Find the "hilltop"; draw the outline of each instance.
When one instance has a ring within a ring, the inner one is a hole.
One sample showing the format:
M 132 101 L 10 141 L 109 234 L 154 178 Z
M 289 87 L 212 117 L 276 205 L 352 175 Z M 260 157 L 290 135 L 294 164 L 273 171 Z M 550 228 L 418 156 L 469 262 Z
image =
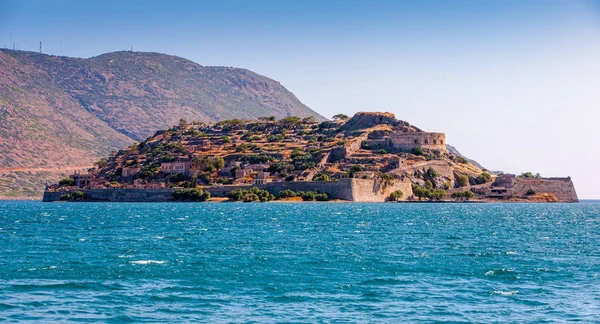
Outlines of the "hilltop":
M 156 53 L 124 52 L 109 53 L 86 59 L 54 56 L 29 52 L 0 49 L 0 152 L 0 196 L 40 195 L 39 187 L 49 179 L 61 175 L 73 168 L 89 166 L 101 156 L 105 156 L 113 150 L 152 135 L 156 130 L 168 128 L 182 118 L 204 122 L 212 122 L 234 118 L 252 119 L 266 115 L 282 118 L 289 116 L 314 117 L 319 120 L 325 119 L 303 104 L 289 91 L 278 82 L 244 69 L 225 67 L 207 67 L 179 57 Z
M 235 197 L 251 200 L 239 192 L 255 187 L 268 192 L 261 196 L 259 191 L 247 193 L 253 198 L 268 201 L 269 194 L 287 198 L 294 196 L 293 191 L 300 191 L 304 200 L 306 192 L 314 192 L 313 197 L 359 201 L 374 201 L 415 199 L 444 200 L 461 200 L 465 199 L 523 201 L 578 201 L 570 178 L 548 179 L 529 173 L 520 176 L 508 175 L 496 176 L 447 149 L 445 133 L 426 132 L 388 113 L 358 113 L 351 118 L 344 115 L 335 115 L 333 121 L 318 122 L 313 118 L 288 117 L 278 120 L 274 117 L 267 117 L 256 120 L 231 119 L 211 124 L 181 120 L 179 124 L 167 130 L 157 132 L 146 140 L 128 147 L 96 163 L 97 167 L 88 174 L 78 174 L 51 187 L 49 191 L 60 193 L 74 190 L 70 186 L 92 189 L 89 198 L 115 200 L 123 199 L 166 200 L 179 197 L 168 190 L 152 190 L 175 188 L 197 188 L 213 195 Z M 129 198 L 108 195 L 127 195 L 118 191 L 101 191 L 113 188 L 129 188 Z M 152 197 L 154 191 L 160 193 L 160 197 Z

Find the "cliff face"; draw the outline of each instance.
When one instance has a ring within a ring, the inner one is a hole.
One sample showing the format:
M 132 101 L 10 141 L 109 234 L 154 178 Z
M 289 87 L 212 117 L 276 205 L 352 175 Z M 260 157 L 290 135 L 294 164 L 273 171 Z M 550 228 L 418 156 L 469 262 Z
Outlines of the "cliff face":
M 36 53 L 0 49 L 0 152 L 0 196 L 27 194 L 37 195 L 42 193 L 33 189 L 47 178 L 56 176 L 74 168 L 89 166 L 101 156 L 105 156 L 111 151 L 143 139 L 160 129 L 168 128 L 177 123 L 180 118 L 208 122 L 231 118 L 253 119 L 262 116 L 274 116 L 279 117 L 294 116 L 323 118 L 303 104 L 278 82 L 244 69 L 202 66 L 183 58 L 155 53 L 122 52 L 110 53 L 87 59 L 51 56 Z

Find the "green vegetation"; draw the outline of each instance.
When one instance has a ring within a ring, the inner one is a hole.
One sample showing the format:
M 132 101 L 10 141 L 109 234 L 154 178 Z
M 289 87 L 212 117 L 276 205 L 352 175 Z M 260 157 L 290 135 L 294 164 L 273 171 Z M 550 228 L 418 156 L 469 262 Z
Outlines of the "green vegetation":
M 389 153 L 384 149 L 380 149 L 376 152 L 379 154 L 383 155 Z
M 490 182 L 492 178 L 490 174 L 486 172 L 484 172 L 478 176 L 475 180 L 476 183 L 478 184 L 482 184 Z
M 337 114 L 332 117 L 335 120 L 345 120 L 349 119 L 349 116 L 344 114 Z
M 223 142 L 224 143 L 228 144 L 232 142 L 232 140 L 230 136 L 222 136 L 221 139 Z
M 192 188 L 188 189 L 180 189 L 173 191 L 172 196 L 174 201 L 190 201 L 194 202 L 199 201 L 207 201 L 210 197 L 210 193 L 199 188 Z
M 73 191 L 71 199 L 72 198 L 74 200 L 81 200 L 85 199 L 86 195 L 83 191 L 77 190 L 75 191 Z
M 426 173 L 425 174 L 427 178 L 432 179 L 438 177 L 439 175 L 434 169 L 430 168 L 426 171 Z
M 403 192 L 399 190 L 396 190 L 389 195 L 388 200 L 393 201 L 397 201 L 403 198 Z
M 468 200 L 476 196 L 475 195 L 472 191 L 467 190 L 467 191 L 460 192 L 456 192 L 452 193 L 451 197 L 457 199 L 463 200 Z
M 463 187 L 469 185 L 469 177 L 466 175 L 460 175 L 456 180 L 457 184 L 459 187 Z
M 523 178 L 541 178 L 541 174 L 539 173 L 534 174 L 531 172 L 523 172 L 525 173 L 521 173 L 518 177 Z
M 301 191 L 295 192 L 292 190 L 287 189 L 279 192 L 277 196 L 277 199 L 291 198 L 296 197 L 301 197 L 303 201 L 327 201 L 329 198 L 327 194 L 313 191 Z
M 430 200 L 440 200 L 446 197 L 447 197 L 447 195 L 446 191 L 442 190 L 432 190 L 421 186 L 417 184 L 412 184 L 413 194 L 421 200 L 422 198 L 426 198 Z
M 253 187 L 247 190 L 241 189 L 236 189 L 230 192 L 227 196 L 230 200 L 234 201 L 253 202 L 259 202 L 257 201 L 263 202 L 270 201 L 275 199 L 274 195 L 265 190 L 262 190 L 256 187 Z
M 536 190 L 535 192 L 534 190 L 530 188 L 526 193 L 527 196 L 535 195 L 536 194 Z
M 316 181 L 331 181 L 330 176 L 324 173 L 319 173 L 321 174 L 318 174 L 311 180 Z
M 327 201 L 329 198 L 327 194 L 328 193 L 321 193 L 313 191 L 299 191 L 295 193 L 297 194 L 296 195 L 300 197 L 305 201 Z
M 61 201 L 67 201 L 71 200 L 71 194 L 69 193 L 65 193 L 61 195 L 60 200 Z
M 468 160 L 465 158 L 461 156 L 455 156 L 454 159 L 455 162 L 462 164 L 468 164 Z
M 74 186 L 75 184 L 75 180 L 69 177 L 65 178 L 64 178 L 59 181 L 59 186 L 63 187 L 64 186 Z
M 419 146 L 416 147 L 411 150 L 411 153 L 415 155 L 422 156 L 425 154 L 423 149 Z

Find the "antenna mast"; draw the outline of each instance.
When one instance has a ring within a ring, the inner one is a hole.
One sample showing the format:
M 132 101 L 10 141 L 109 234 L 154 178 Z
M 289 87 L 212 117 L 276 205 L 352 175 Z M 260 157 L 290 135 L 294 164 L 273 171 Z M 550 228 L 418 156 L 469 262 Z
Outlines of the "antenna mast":
M 40 41 L 39 44 L 39 53 L 42 54 L 42 41 Z

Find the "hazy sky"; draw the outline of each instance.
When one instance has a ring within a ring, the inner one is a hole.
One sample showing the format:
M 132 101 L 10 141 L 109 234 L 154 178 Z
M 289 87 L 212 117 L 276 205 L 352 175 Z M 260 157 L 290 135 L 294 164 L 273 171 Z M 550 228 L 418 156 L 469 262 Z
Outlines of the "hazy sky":
M 490 169 L 516 173 L 524 171 L 540 172 L 544 176 L 572 176 L 580 198 L 600 198 L 600 46 L 600 1 L 554 0 L 449 1 L 340 1 L 146 1 L 0 1 L 0 46 L 37 51 L 39 41 L 43 41 L 43 53 L 88 57 L 119 50 L 153 51 L 182 56 L 203 65 L 221 65 L 247 68 L 281 82 L 311 108 L 328 117 L 336 113 L 351 114 L 358 111 L 389 111 L 425 130 L 446 132 L 449 143 Z

